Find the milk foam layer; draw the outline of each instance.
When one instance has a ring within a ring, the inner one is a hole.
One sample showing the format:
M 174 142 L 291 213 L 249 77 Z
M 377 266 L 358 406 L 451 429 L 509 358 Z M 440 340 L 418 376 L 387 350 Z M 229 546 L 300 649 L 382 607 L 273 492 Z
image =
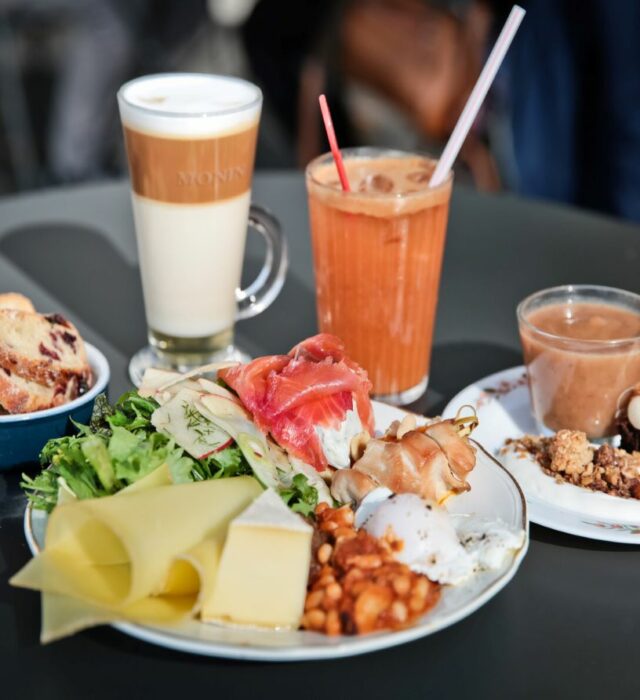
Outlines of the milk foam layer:
M 132 193 L 133 211 L 136 226 L 147 322 L 151 329 L 170 336 L 185 337 L 202 337 L 212 335 L 234 326 L 236 314 L 235 289 L 239 286 L 246 236 L 250 191 L 237 197 L 212 204 L 174 205 L 151 200 Z
M 150 133 L 178 137 L 209 137 L 242 130 L 259 120 L 262 98 L 261 91 L 254 85 L 238 78 L 194 73 L 176 73 L 148 76 L 131 81 L 123 86 L 118 93 L 120 112 L 123 123 L 131 128 Z

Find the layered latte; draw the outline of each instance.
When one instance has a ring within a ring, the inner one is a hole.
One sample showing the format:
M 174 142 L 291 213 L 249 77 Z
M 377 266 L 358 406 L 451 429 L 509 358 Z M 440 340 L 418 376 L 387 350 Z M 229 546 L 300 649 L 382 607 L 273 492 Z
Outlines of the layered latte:
M 168 74 L 141 78 L 124 85 L 118 96 L 130 170 L 133 207 L 146 312 L 151 343 L 162 352 L 188 354 L 213 352 L 231 343 L 237 307 L 235 292 L 239 285 L 244 252 L 256 140 L 261 106 L 261 93 L 256 86 L 240 79 L 196 74 Z

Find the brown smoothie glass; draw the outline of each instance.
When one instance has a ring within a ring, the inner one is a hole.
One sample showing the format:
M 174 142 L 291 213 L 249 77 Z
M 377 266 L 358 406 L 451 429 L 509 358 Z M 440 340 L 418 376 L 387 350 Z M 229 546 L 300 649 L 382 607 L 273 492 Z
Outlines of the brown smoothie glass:
M 622 290 L 596 285 L 568 285 L 548 289 L 532 294 L 520 303 L 517 309 L 519 329 L 527 371 L 533 412 L 542 432 L 570 429 L 584 431 L 591 440 L 603 440 L 615 435 L 614 418 L 620 395 L 632 385 L 640 381 L 640 295 Z

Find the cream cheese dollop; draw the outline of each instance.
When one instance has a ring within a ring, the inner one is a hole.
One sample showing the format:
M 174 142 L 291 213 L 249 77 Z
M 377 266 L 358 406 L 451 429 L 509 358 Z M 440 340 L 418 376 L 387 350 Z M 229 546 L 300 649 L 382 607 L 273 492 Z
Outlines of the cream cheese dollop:
M 346 413 L 345 418 L 337 429 L 316 426 L 315 430 L 326 458 L 329 465 L 341 469 L 349 468 L 351 466 L 350 453 L 350 446 L 353 438 L 362 432 L 363 428 L 358 414 L 354 409 L 349 409 Z

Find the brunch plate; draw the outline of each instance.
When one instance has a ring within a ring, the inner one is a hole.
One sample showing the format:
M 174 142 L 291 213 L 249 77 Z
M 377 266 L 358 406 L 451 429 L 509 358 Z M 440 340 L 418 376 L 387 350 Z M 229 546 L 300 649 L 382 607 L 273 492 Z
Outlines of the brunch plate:
M 537 434 L 538 430 L 531 412 L 525 367 L 518 366 L 494 374 L 479 380 L 459 392 L 448 404 L 443 413 L 444 418 L 454 417 L 460 406 L 469 405 L 476 410 L 480 425 L 474 432 L 474 437 L 494 456 L 508 468 L 500 451 L 506 440 L 520 437 L 525 434 Z M 567 488 L 574 494 L 587 490 L 567 484 L 556 484 L 552 477 L 539 473 L 547 480 L 544 491 L 565 501 L 565 507 L 540 496 L 540 492 L 534 494 L 527 483 L 520 483 L 526 497 L 531 521 L 537 524 L 569 534 L 602 541 L 640 545 L 640 503 L 636 504 L 638 513 L 637 519 L 627 511 L 623 517 L 620 512 L 614 517 L 592 513 L 580 508 L 581 494 L 575 500 L 568 498 Z M 592 501 L 594 496 L 599 499 L 598 505 L 616 497 L 586 492 L 586 496 Z M 627 509 L 631 506 L 627 499 L 617 499 L 611 504 L 615 510 L 616 501 L 624 501 Z M 525 466 L 518 465 L 519 470 Z M 536 481 L 540 480 L 536 473 Z
M 478 445 L 476 466 L 469 478 L 471 490 L 453 499 L 448 506 L 451 513 L 472 513 L 482 516 L 498 517 L 514 528 L 523 529 L 527 534 L 522 548 L 499 569 L 476 574 L 467 583 L 454 587 L 445 587 L 439 603 L 413 626 L 399 631 L 374 633 L 361 636 L 342 636 L 332 637 L 310 631 L 271 630 L 222 626 L 204 623 L 191 619 L 177 625 L 167 626 L 118 623 L 113 626 L 125 634 L 163 647 L 196 654 L 244 660 L 281 661 L 328 659 L 361 654 L 399 645 L 434 633 L 467 617 L 497 594 L 513 577 L 526 553 L 528 545 L 528 519 L 525 499 L 515 479 Z M 43 547 L 48 514 L 29 508 L 25 512 L 25 534 L 33 555 Z M 393 420 L 402 419 L 406 413 L 394 407 L 373 402 L 377 428 L 387 427 Z

